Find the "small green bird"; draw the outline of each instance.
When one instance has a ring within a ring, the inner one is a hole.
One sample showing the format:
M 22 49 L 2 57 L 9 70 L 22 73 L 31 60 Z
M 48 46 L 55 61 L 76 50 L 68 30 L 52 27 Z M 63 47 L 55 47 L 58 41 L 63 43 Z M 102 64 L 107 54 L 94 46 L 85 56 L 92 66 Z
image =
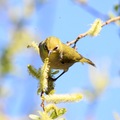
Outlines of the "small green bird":
M 74 63 L 79 62 L 83 63 L 87 63 L 93 66 L 95 66 L 95 64 L 90 60 L 86 58 L 81 55 L 73 48 L 70 48 L 72 47 L 66 45 L 60 41 L 57 37 L 52 36 L 47 38 L 45 39 L 47 40 L 42 41 L 39 45 L 39 50 L 40 56 L 43 62 L 45 58 L 49 57 L 49 61 L 50 69 L 58 69 L 63 70 L 63 73 L 62 73 L 56 78 L 53 80 L 57 80 L 61 75 L 68 71 L 69 67 L 71 67 Z

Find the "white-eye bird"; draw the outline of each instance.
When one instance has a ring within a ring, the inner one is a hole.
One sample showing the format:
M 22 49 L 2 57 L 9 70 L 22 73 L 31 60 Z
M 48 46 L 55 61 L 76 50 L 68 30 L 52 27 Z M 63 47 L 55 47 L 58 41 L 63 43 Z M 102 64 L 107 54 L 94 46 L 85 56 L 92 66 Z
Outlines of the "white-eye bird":
M 69 67 L 71 67 L 74 63 L 79 62 L 83 63 L 87 63 L 93 66 L 95 66 L 95 64 L 90 60 L 84 57 L 78 53 L 75 49 L 70 47 L 71 46 L 68 46 L 61 42 L 59 38 L 52 36 L 47 38 L 45 39 L 47 40 L 42 41 L 39 45 L 39 50 L 40 56 L 43 62 L 45 59 L 45 58 L 49 57 L 49 61 L 50 69 L 58 69 L 63 70 L 63 73 L 62 73 L 55 79 L 54 80 L 58 79 L 59 77 L 67 71 L 68 71 Z

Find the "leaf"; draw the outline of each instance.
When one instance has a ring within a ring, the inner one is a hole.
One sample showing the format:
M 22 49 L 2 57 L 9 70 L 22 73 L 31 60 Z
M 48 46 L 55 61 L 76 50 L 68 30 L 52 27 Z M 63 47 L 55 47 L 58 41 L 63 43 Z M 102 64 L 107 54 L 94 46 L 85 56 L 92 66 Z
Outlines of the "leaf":
M 50 118 L 54 119 L 58 117 L 57 112 L 55 110 L 51 113 Z
M 117 13 L 120 8 L 120 5 L 118 4 L 117 3 L 114 7 L 114 9 Z
M 67 110 L 64 108 L 62 108 L 58 110 L 58 116 L 60 116 L 66 113 Z

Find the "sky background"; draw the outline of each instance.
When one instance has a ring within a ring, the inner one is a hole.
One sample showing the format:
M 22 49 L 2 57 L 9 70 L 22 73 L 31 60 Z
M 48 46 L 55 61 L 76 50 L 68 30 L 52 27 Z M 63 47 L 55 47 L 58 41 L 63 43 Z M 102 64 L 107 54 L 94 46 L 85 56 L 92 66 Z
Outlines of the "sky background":
M 96 69 L 86 64 L 77 63 L 72 66 L 67 73 L 66 73 L 56 81 L 55 85 L 56 93 L 60 94 L 82 92 L 91 94 L 87 97 L 90 99 L 85 98 L 81 101 L 76 103 L 71 103 L 61 104 L 57 105 L 61 107 L 66 107 L 68 111 L 65 115 L 66 120 L 114 120 L 113 112 L 120 114 L 120 63 L 119 65 L 120 57 L 120 36 L 119 27 L 115 24 L 111 24 L 104 27 L 101 32 L 97 37 L 92 37 L 88 36 L 80 40 L 77 44 L 77 49 L 79 53 L 93 61 L 96 65 Z M 44 39 L 49 36 L 55 36 L 61 39 L 63 43 L 73 40 L 80 34 L 86 32 L 90 27 L 94 20 L 98 18 L 102 19 L 102 21 L 106 21 L 106 17 L 110 12 L 115 13 L 113 6 L 119 2 L 118 0 L 88 0 L 87 4 L 92 8 L 93 8 L 101 13 L 101 15 L 93 13 L 89 7 L 84 7 L 78 3 L 71 0 L 46 0 L 46 2 L 34 1 L 17 0 L 13 0 L 9 1 L 6 0 L 0 3 L 0 56 L 2 56 L 4 49 L 8 47 L 11 43 L 12 39 L 12 35 L 20 29 L 27 31 L 30 40 L 38 43 Z M 12 59 L 13 63 L 16 67 L 12 73 L 8 73 L 4 76 L 0 75 L 0 86 L 3 86 L 7 89 L 8 93 L 6 96 L 0 96 L 0 114 L 3 114 L 8 117 L 9 120 L 19 120 L 23 119 L 28 120 L 28 115 L 32 113 L 36 114 L 38 110 L 41 110 L 40 104 L 41 102 L 37 92 L 38 81 L 34 77 L 30 76 L 27 69 L 27 65 L 30 64 L 38 68 L 42 66 L 42 62 L 38 54 L 32 49 L 27 49 L 24 43 L 22 50 L 16 53 Z M 26 5 L 30 4 L 31 2 L 34 3 L 32 12 L 30 14 L 25 13 Z M 103 86 L 99 91 L 99 87 L 103 85 Z M 95 97 L 97 93 L 98 97 Z M 30 41 L 27 43 L 30 44 Z

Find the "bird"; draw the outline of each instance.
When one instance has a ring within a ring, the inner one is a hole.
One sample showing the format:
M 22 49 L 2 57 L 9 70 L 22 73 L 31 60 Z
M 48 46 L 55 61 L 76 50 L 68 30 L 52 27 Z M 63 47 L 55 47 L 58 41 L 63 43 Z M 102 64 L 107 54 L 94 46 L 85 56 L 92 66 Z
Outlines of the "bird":
M 56 69 L 63 70 L 63 72 L 56 78 L 54 78 L 54 82 L 55 81 L 66 72 L 67 72 L 70 67 L 75 63 L 77 62 L 81 62 L 82 64 L 87 63 L 93 66 L 95 66 L 95 65 L 91 60 L 84 57 L 80 54 L 73 48 L 63 43 L 62 43 L 60 39 L 54 36 L 49 36 L 51 37 L 47 37 L 44 41 L 40 42 L 38 46 L 39 50 L 40 56 L 43 62 L 44 62 L 44 61 L 48 56 L 49 60 L 49 63 L 50 69 Z

